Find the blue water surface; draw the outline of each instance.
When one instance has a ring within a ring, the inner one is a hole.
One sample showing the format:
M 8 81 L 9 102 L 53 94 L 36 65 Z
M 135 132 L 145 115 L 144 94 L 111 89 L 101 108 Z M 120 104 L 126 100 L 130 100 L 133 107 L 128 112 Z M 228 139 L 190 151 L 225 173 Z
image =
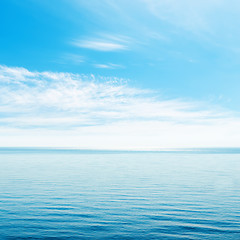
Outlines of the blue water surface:
M 108 240 L 157 239 L 240 239 L 240 151 L 236 149 L 208 150 L 153 152 L 88 151 L 55 149 L 15 149 L 5 148 L 0 150 L 0 239 L 104 239 Z

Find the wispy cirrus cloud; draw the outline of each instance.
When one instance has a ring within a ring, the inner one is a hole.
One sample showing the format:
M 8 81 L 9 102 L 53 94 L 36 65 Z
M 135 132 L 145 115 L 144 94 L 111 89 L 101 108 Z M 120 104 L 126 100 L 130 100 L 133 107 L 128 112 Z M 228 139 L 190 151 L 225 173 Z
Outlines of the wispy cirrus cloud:
M 161 99 L 154 93 L 145 89 L 132 88 L 124 79 L 97 77 L 93 75 L 83 75 L 67 73 L 39 72 L 31 72 L 24 68 L 0 66 L 0 144 L 4 145 L 63 146 L 94 148 L 129 149 L 140 148 L 147 149 L 151 148 L 172 147 L 238 146 L 240 133 L 240 119 L 229 113 L 222 111 L 216 111 L 196 103 L 176 99 L 168 100 Z
M 11 109 L 19 109 L 19 107 L 30 114 L 34 111 L 39 114 L 46 113 L 48 109 L 50 114 L 55 113 L 65 115 L 66 112 L 73 113 L 79 117 L 83 112 L 85 117 L 94 116 L 95 120 L 100 119 L 100 121 L 108 120 L 141 119 L 164 118 L 170 120 L 178 121 L 182 119 L 191 119 L 196 121 L 198 117 L 209 117 L 209 111 L 195 111 L 191 103 L 175 100 L 158 100 L 153 97 L 150 91 L 130 87 L 123 79 L 113 78 L 97 78 L 93 75 L 81 75 L 66 73 L 40 72 L 30 72 L 23 68 L 16 68 L 0 67 L 1 86 L 0 95 L 1 106 L 7 106 Z
M 102 35 L 98 38 L 92 38 L 80 39 L 76 39 L 71 42 L 72 45 L 77 46 L 75 47 L 85 48 L 98 51 L 115 51 L 128 50 L 129 48 L 129 42 L 126 37 L 122 36 L 118 36 L 106 34 L 103 35 Z
M 192 33 L 199 39 L 203 40 L 215 45 L 230 49 L 234 49 L 238 48 L 239 39 L 240 37 L 237 30 L 239 25 L 239 15 L 240 5 L 238 1 L 234 0 L 229 1 L 223 0 L 200 0 L 194 1 L 184 0 L 180 1 L 176 0 L 140 0 L 145 6 L 151 14 L 162 21 L 169 23 L 175 27 L 175 31 L 181 33 L 184 29 L 188 35 Z
M 84 41 L 79 40 L 75 40 L 73 43 L 75 46 L 83 48 L 86 48 L 99 51 L 111 51 L 122 50 L 126 50 L 127 48 L 128 47 L 122 44 L 112 42 L 108 42 L 100 40 L 82 40 Z
M 78 54 L 70 53 L 65 53 L 63 54 L 59 54 L 61 55 L 57 58 L 53 60 L 52 61 L 52 62 L 60 64 L 79 65 L 80 65 L 84 63 L 85 61 L 86 63 L 86 57 L 83 56 Z
M 124 66 L 118 64 L 108 63 L 106 64 L 95 64 L 93 65 L 97 68 L 109 69 L 113 69 L 124 68 Z
M 62 56 L 62 60 L 66 62 L 69 62 L 75 64 L 80 64 L 84 62 L 85 60 L 86 59 L 82 56 L 77 54 L 70 53 L 66 53 Z

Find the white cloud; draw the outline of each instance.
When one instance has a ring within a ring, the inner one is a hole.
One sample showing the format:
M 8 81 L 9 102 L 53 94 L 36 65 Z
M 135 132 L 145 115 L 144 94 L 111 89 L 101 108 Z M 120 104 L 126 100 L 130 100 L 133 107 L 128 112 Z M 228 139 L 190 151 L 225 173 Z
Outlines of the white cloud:
M 110 63 L 106 64 L 95 64 L 93 65 L 97 68 L 110 69 L 114 69 L 123 68 L 123 66 L 118 64 L 115 64 Z
M 235 0 L 180 0 L 134 0 L 130 1 L 124 0 L 119 1 L 109 0 L 95 1 L 97 0 L 87 1 L 79 1 L 76 0 L 72 1 L 76 9 L 81 9 L 85 8 L 98 24 L 106 29 L 110 29 L 116 33 L 114 26 L 119 25 L 118 32 L 124 35 L 130 36 L 134 39 L 135 45 L 131 45 L 131 49 L 139 50 L 139 46 L 152 45 L 154 40 L 159 40 L 159 45 L 163 42 L 171 44 L 175 41 L 176 37 L 181 37 L 181 39 L 187 39 L 195 41 L 202 41 L 215 47 L 221 47 L 219 48 L 232 51 L 235 53 L 239 53 L 239 42 L 240 36 L 238 32 L 240 21 L 239 15 L 240 7 L 239 1 Z M 123 43 L 123 45 L 129 48 L 128 44 Z M 140 41 L 138 43 L 136 49 L 136 41 Z M 122 44 L 117 39 L 117 43 Z M 97 39 L 88 39 L 94 41 Z M 107 37 L 109 41 L 111 39 Z
M 85 48 L 94 50 L 99 51 L 115 51 L 126 50 L 130 47 L 129 46 L 130 39 L 124 36 L 113 35 L 107 34 L 100 34 L 100 37 L 98 38 L 92 38 L 80 39 L 76 39 L 71 42 L 73 45 L 81 48 Z
M 96 77 L 92 75 L 81 75 L 66 73 L 40 72 L 31 72 L 23 68 L 15 68 L 0 66 L 0 146 L 61 146 L 89 148 L 134 149 L 140 148 L 153 149 L 164 147 L 198 147 L 239 146 L 240 138 L 240 120 L 231 113 L 220 111 L 215 111 L 209 108 L 203 107 L 199 104 L 180 100 L 161 100 L 156 94 L 146 90 L 130 87 L 123 79 Z
M 86 48 L 99 51 L 109 51 L 126 50 L 127 48 L 127 46 L 122 44 L 108 41 L 100 40 L 76 40 L 72 42 L 75 46 L 83 48 Z

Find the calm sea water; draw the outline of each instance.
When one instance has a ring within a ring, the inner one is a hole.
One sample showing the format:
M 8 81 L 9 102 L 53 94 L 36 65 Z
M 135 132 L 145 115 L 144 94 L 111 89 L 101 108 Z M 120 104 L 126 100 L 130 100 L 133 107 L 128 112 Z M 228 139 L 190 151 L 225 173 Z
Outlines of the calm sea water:
M 122 239 L 126 240 L 135 239 L 222 239 L 240 239 L 240 150 L 225 150 L 182 152 L 149 153 L 139 152 L 115 152 L 60 150 L 1 149 L 0 151 L 0 239 L 107 239 Z

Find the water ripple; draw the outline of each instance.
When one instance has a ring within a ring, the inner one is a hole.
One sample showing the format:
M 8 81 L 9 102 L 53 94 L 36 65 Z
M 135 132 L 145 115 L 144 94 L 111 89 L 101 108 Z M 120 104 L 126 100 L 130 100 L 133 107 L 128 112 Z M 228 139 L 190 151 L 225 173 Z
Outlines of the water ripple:
M 107 240 L 134 239 L 140 240 L 159 239 L 193 239 L 236 240 L 240 239 L 240 184 L 240 154 L 188 154 L 184 153 L 152 154 L 147 153 L 115 154 L 83 154 L 35 153 L 16 154 L 9 152 L 2 155 L 0 151 L 0 239 L 65 239 L 96 240 L 103 239 Z

